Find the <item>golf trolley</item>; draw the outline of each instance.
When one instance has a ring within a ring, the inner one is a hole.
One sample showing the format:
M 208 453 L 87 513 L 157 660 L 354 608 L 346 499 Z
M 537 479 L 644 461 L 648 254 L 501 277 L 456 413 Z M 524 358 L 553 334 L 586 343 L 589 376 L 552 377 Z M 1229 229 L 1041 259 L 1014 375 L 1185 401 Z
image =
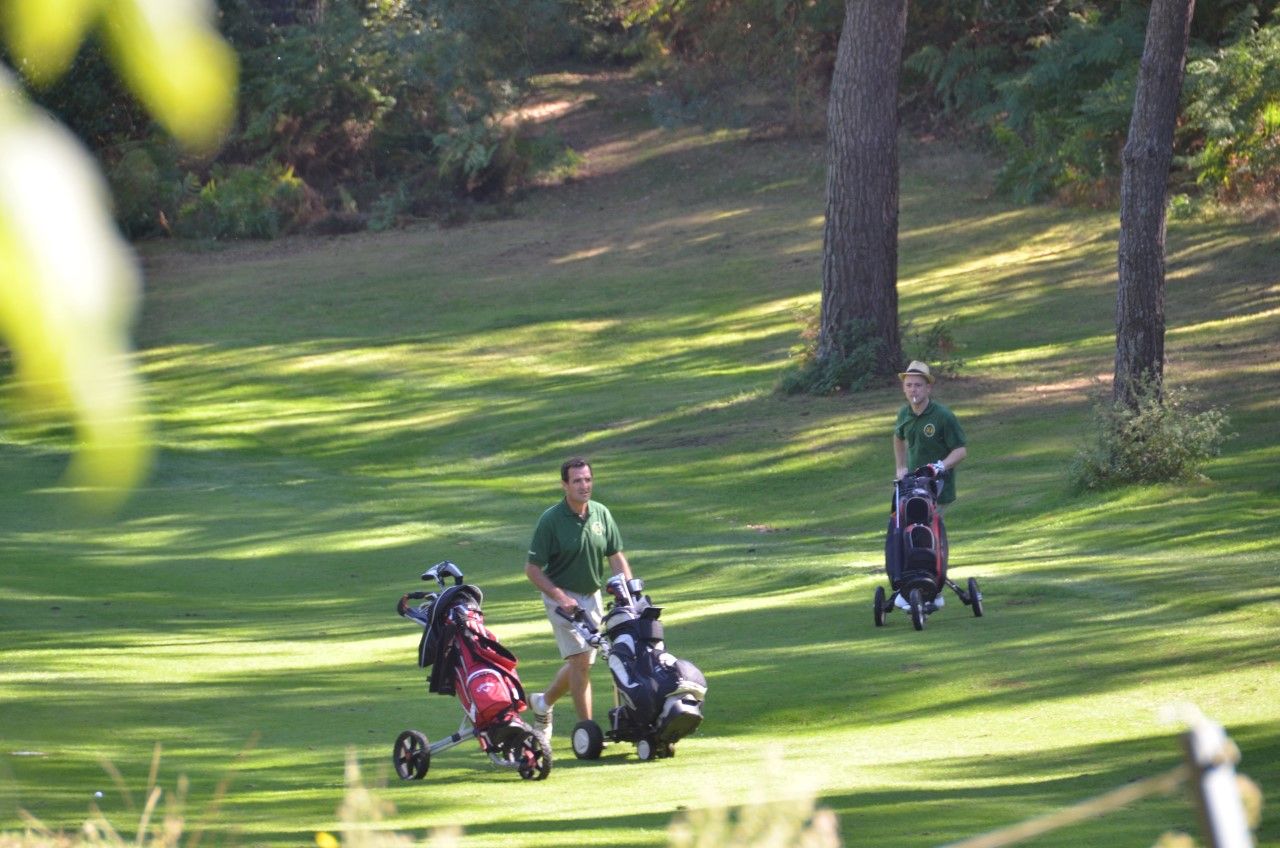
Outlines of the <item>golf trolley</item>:
M 420 579 L 438 582 L 440 592 L 410 592 L 399 598 L 397 613 L 425 627 L 419 647 L 419 667 L 431 669 L 428 686 L 432 693 L 457 696 L 465 714 L 458 731 L 434 743 L 418 730 L 404 730 L 394 742 L 392 761 L 400 779 L 419 780 L 426 776 L 432 757 L 473 737 L 495 766 L 517 770 L 523 780 L 543 780 L 552 768 L 551 752 L 518 714 L 526 708 L 526 696 L 515 669 L 518 661 L 485 627 L 481 608 L 483 597 L 479 587 L 463 583 L 463 574 L 453 562 L 443 561 L 424 572 Z M 409 600 L 425 601 L 417 607 L 410 606 Z M 453 579 L 452 585 L 445 584 L 448 577 Z
M 637 578 L 627 580 L 621 575 L 614 575 L 605 586 L 612 597 L 600 631 L 593 626 L 580 608 L 571 615 L 559 607 L 557 613 L 566 618 L 587 643 L 599 649 L 607 660 L 613 680 L 614 706 L 610 711 L 607 731 L 591 719 L 581 721 L 573 728 L 572 745 L 578 759 L 598 759 L 606 741 L 635 743 L 637 756 L 643 761 L 674 756 L 676 742 L 695 731 L 703 720 L 702 707 L 707 688 L 704 676 L 693 664 L 668 654 L 663 639 L 663 627 L 659 619 L 661 611 L 643 592 L 643 582 Z
M 941 595 L 944 587 L 951 588 L 965 605 L 970 606 L 975 617 L 983 616 L 982 596 L 975 578 L 970 577 L 964 590 L 947 577 L 948 550 L 946 532 L 936 503 L 944 481 L 931 466 L 924 466 L 894 482 L 893 510 L 889 520 L 885 550 L 885 568 L 891 583 L 891 593 L 887 595 L 883 587 L 876 587 L 874 599 L 874 620 L 877 627 L 884 626 L 887 614 L 895 609 L 899 598 L 904 599 L 915 631 L 923 630 L 928 616 L 942 606 Z

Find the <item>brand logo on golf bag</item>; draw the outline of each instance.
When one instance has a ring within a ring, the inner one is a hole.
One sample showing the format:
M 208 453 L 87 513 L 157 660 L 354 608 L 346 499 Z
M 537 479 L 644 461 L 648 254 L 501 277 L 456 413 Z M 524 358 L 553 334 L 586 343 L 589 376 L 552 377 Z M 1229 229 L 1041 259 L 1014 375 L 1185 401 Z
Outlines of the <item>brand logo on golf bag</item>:
M 481 728 L 511 707 L 516 698 L 499 673 L 493 669 L 482 668 L 472 672 L 462 681 L 463 685 L 458 689 L 464 709 L 473 723 Z

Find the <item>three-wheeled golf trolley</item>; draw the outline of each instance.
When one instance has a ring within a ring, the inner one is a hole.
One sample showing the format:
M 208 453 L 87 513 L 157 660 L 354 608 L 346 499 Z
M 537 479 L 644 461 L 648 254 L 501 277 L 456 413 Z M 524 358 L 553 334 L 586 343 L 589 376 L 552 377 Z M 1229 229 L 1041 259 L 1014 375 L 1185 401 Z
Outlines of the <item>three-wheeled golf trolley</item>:
M 615 575 L 605 586 L 612 598 L 602 624 L 603 633 L 594 629 L 579 609 L 573 617 L 558 609 L 590 644 L 599 648 L 607 659 L 614 683 L 615 705 L 610 711 L 607 730 L 592 720 L 581 721 L 573 728 L 572 743 L 575 756 L 582 760 L 599 758 L 606 741 L 635 743 L 638 757 L 643 761 L 674 756 L 676 742 L 695 731 L 703 720 L 702 705 L 708 688 L 704 677 L 697 667 L 668 653 L 663 640 L 663 626 L 659 619 L 662 608 L 653 605 L 649 597 L 643 594 L 643 581 Z
M 970 606 L 975 617 L 983 616 L 982 596 L 975 578 L 969 577 L 966 589 L 962 589 L 947 577 L 948 550 L 946 531 L 936 504 L 943 482 L 932 467 L 924 466 L 896 481 L 885 546 L 885 568 L 891 583 L 891 594 L 886 595 L 884 587 L 876 587 L 874 599 L 874 620 L 876 626 L 884 626 L 887 613 L 893 611 L 901 597 L 916 630 L 923 630 L 928 616 L 943 605 L 941 595 L 944 587 L 950 587 L 965 605 Z
M 524 780 L 542 780 L 552 767 L 551 752 L 518 714 L 526 708 L 526 696 L 516 671 L 517 660 L 484 625 L 481 589 L 463 582 L 463 574 L 453 562 L 443 561 L 424 572 L 420 578 L 439 583 L 440 592 L 410 592 L 400 598 L 396 612 L 423 625 L 424 631 L 419 647 L 419 667 L 430 667 L 429 692 L 458 697 L 465 715 L 458 731 L 432 744 L 425 734 L 413 729 L 401 732 L 393 747 L 393 764 L 401 779 L 422 779 L 428 771 L 433 756 L 474 737 L 495 766 L 515 769 Z M 409 600 L 424 600 L 418 607 L 409 606 Z M 446 577 L 453 577 L 453 585 L 446 585 Z

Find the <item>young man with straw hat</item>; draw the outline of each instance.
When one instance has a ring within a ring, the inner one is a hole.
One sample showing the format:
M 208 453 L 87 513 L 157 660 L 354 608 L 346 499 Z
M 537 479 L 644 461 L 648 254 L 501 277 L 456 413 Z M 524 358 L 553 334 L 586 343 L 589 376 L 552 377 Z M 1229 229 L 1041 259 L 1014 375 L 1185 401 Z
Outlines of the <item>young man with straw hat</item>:
M 963 430 L 951 410 L 931 399 L 934 379 L 927 364 L 913 360 L 904 372 L 898 373 L 907 402 L 900 410 L 895 423 L 893 441 L 896 469 L 896 479 L 900 479 L 910 471 L 927 465 L 943 480 L 943 487 L 938 499 L 938 510 L 940 514 L 956 497 L 955 468 L 967 455 Z M 941 606 L 944 598 L 939 594 L 935 605 Z M 901 608 L 905 602 L 899 596 L 898 604 Z
M 956 492 L 954 468 L 966 457 L 965 436 L 954 414 L 945 406 L 930 398 L 935 380 L 927 364 L 913 360 L 904 372 L 898 373 L 907 402 L 900 410 L 895 423 L 893 441 L 897 478 L 902 478 L 908 471 L 929 465 L 943 478 L 944 486 L 938 501 L 940 510 L 955 500 Z

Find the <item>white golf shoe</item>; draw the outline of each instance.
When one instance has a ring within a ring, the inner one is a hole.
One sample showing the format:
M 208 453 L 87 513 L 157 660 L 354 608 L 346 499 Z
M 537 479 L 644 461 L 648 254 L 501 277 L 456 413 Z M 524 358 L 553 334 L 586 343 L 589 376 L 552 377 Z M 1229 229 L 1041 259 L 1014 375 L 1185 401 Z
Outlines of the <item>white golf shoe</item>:
M 550 749 L 553 729 L 553 706 L 547 705 L 543 693 L 535 693 L 530 700 L 530 704 L 533 715 L 532 726 L 534 733 L 538 735 L 548 750 Z

